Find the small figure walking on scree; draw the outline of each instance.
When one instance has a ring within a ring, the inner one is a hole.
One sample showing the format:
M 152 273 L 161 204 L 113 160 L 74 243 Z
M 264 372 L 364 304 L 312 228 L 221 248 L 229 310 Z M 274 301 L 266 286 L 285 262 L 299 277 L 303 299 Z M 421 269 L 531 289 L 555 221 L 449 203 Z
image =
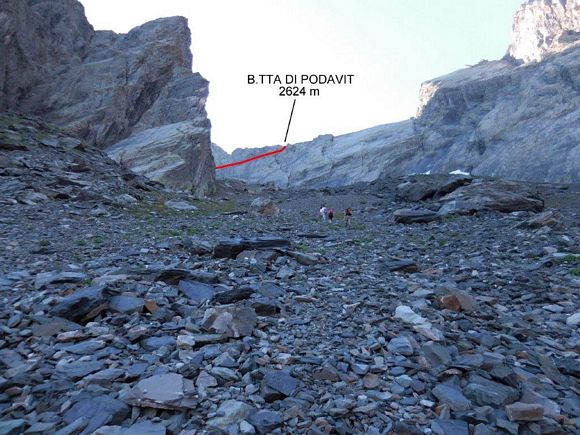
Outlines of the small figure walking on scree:
M 333 222 L 334 214 L 334 210 L 335 209 L 331 208 L 328 211 L 328 219 L 331 224 Z
M 345 210 L 345 217 L 344 215 L 345 224 L 348 228 L 349 227 L 351 226 L 352 214 L 353 210 L 350 207 Z

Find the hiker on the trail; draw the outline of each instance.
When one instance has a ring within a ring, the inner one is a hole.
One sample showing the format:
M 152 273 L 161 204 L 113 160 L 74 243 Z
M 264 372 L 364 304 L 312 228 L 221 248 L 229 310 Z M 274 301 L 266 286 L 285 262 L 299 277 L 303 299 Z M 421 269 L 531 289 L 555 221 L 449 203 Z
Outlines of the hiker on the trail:
M 326 204 L 322 204 L 320 209 L 320 213 L 323 221 L 327 221 L 328 215 L 328 208 L 324 205 Z
M 328 211 L 328 219 L 331 224 L 333 222 L 334 214 L 334 210 L 335 209 L 331 208 Z
M 352 215 L 353 210 L 350 207 L 345 210 L 344 221 L 345 219 L 345 225 L 349 227 L 351 225 Z

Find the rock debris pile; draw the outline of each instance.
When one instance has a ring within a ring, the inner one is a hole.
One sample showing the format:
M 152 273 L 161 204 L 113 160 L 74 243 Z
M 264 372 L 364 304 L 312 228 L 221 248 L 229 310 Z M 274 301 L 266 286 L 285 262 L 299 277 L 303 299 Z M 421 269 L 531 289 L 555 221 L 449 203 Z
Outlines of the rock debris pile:
M 326 191 L 279 191 L 253 186 L 223 194 L 224 200 L 202 201 L 187 195 L 171 195 L 142 180 L 114 170 L 106 156 L 31 120 L 1 120 L 9 124 L 0 137 L 0 221 L 2 249 L 0 273 L 0 433 L 117 434 L 271 433 L 346 434 L 556 434 L 577 432 L 580 426 L 579 377 L 580 205 L 577 186 L 511 186 L 509 193 L 532 203 L 511 202 L 514 211 L 489 206 L 490 201 L 501 201 L 505 193 L 495 181 L 475 180 L 439 195 L 414 195 L 415 202 L 401 198 L 401 184 L 419 182 L 414 179 L 396 179 Z M 481 204 L 482 186 L 497 193 L 481 208 L 469 206 L 469 213 L 439 213 L 451 194 L 458 203 Z M 439 218 L 427 223 L 398 223 L 397 209 L 413 210 L 417 213 L 433 212 Z M 257 197 L 270 199 L 280 209 L 277 218 L 250 214 Z M 338 211 L 334 225 L 320 221 L 317 209 L 323 201 Z M 344 227 L 339 212 L 349 206 L 355 210 L 351 228 Z

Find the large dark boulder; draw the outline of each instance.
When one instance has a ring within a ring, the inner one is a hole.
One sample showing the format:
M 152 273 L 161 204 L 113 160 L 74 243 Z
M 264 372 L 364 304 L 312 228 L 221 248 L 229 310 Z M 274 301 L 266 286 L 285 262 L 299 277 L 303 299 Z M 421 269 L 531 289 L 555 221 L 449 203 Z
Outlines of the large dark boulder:
M 447 195 L 441 199 L 442 206 L 438 213 L 441 215 L 454 214 L 468 214 L 480 211 L 497 211 L 507 213 L 517 211 L 529 211 L 538 212 L 543 210 L 544 206 L 544 202 L 540 197 L 525 186 L 520 183 L 501 181 L 484 181 L 464 186 Z
M 410 177 L 397 186 L 397 199 L 409 202 L 416 202 L 431 199 L 438 199 L 452 192 L 458 188 L 467 184 L 471 183 L 472 179 L 470 176 L 460 175 L 423 175 Z
M 76 322 L 84 320 L 91 315 L 95 315 L 99 312 L 107 308 L 113 293 L 106 285 L 100 285 L 89 287 L 75 292 L 65 297 L 50 309 L 50 314 Z
M 213 256 L 217 258 L 235 258 L 240 253 L 245 250 L 252 249 L 281 248 L 290 246 L 290 241 L 286 239 L 277 237 L 260 237 L 258 238 L 241 238 L 222 240 L 214 247 Z
M 394 218 L 395 222 L 400 223 L 408 224 L 417 223 L 427 223 L 441 220 L 437 212 L 431 210 L 425 209 L 399 209 L 394 212 Z

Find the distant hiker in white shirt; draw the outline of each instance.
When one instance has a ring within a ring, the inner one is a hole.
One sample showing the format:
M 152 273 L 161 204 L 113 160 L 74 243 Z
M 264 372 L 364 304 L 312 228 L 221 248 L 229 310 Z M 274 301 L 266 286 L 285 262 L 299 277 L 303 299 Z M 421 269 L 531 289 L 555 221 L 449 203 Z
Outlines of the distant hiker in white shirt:
M 324 205 L 326 204 L 322 204 L 319 211 L 323 221 L 326 222 L 328 219 L 328 208 Z

